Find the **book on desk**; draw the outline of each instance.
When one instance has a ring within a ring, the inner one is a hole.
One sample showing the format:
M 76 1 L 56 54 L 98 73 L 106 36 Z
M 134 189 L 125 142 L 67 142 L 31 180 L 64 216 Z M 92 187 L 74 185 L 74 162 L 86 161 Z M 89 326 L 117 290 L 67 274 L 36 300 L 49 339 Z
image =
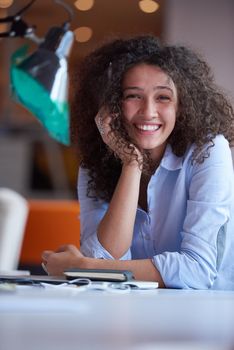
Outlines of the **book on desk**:
M 127 281 L 135 279 L 134 278 L 133 274 L 131 271 L 125 270 L 121 270 L 99 269 L 81 269 L 73 268 L 64 271 L 64 274 L 68 280 L 79 278 L 86 278 L 91 280 L 92 281 L 123 282 Z
M 143 281 L 135 280 L 134 276 L 132 272 L 128 270 L 121 270 L 99 269 L 81 269 L 73 268 L 64 271 L 64 274 L 68 280 L 76 279 L 77 278 L 81 278 L 88 279 L 94 282 L 99 281 L 117 283 L 121 283 L 122 285 L 126 285 L 133 289 L 144 289 L 142 290 L 151 289 L 155 289 L 159 286 L 158 282 L 154 281 Z
M 38 283 L 42 282 L 47 283 L 57 284 L 62 283 L 76 279 L 78 285 L 86 284 L 85 280 L 95 281 L 116 282 L 123 282 L 135 279 L 131 271 L 121 270 L 93 269 L 77 269 L 75 268 L 64 271 L 64 276 L 32 275 L 28 273 L 22 274 L 17 273 L 13 274 L 7 273 L 0 274 L 0 282 L 4 282 L 2 281 L 23 284 Z
M 52 284 L 62 285 L 69 284 L 74 284 L 80 286 L 88 285 L 102 282 L 113 286 L 114 284 L 119 285 L 117 284 L 128 285 L 132 289 L 154 289 L 158 288 L 158 282 L 154 281 L 143 281 L 135 280 L 134 276 L 132 272 L 127 270 L 119 270 L 97 269 L 82 269 L 72 268 L 74 269 L 64 270 L 64 276 L 32 275 L 28 273 L 6 274 L 0 274 L 0 283 L 10 283 L 28 285 L 34 285 L 43 283 Z

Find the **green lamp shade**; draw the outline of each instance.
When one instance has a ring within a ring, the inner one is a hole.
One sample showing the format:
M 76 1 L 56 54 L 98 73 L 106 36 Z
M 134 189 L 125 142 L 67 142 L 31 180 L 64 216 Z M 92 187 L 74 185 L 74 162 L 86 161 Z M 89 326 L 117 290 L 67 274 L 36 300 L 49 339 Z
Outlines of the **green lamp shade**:
M 69 133 L 69 107 L 66 101 L 61 102 L 61 101 L 52 100 L 48 91 L 28 74 L 15 66 L 11 67 L 11 76 L 12 88 L 14 97 L 34 115 L 36 116 L 43 125 L 48 131 L 51 136 L 58 141 L 68 146 L 70 142 Z
M 42 124 L 47 130 L 50 136 L 60 142 L 66 145 L 70 145 L 70 130 L 69 107 L 67 99 L 67 81 L 66 62 L 63 61 L 61 66 L 60 61 L 54 53 L 44 50 L 40 50 L 29 57 L 25 58 L 27 49 L 23 46 L 13 54 L 11 61 L 11 86 L 13 97 L 17 102 L 21 104 L 33 114 Z

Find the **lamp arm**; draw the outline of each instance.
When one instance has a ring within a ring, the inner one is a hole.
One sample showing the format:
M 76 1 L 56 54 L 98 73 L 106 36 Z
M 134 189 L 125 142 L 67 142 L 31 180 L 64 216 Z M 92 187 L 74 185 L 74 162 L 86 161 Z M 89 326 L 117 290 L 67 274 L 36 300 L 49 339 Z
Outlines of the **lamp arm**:
M 11 21 L 11 27 L 9 31 L 0 33 L 0 37 L 9 37 L 13 38 L 18 37 L 24 37 L 30 39 L 36 43 L 38 44 L 42 43 L 45 39 L 37 37 L 34 32 L 36 27 L 34 26 L 28 26 L 28 24 L 19 16 L 14 17 L 14 15 Z M 6 22 L 1 20 L 3 19 L 1 19 L 0 23 L 2 23 Z M 8 22 L 8 17 L 7 20 Z
M 0 37 L 24 37 L 33 38 L 31 39 L 37 42 L 41 40 L 35 36 L 37 35 L 34 34 L 35 26 L 29 26 L 21 17 L 22 13 L 23 13 L 37 0 L 31 0 L 28 4 L 21 9 L 14 15 L 5 17 L 6 18 L 0 18 L 0 23 L 11 23 L 11 26 L 9 31 L 0 33 Z
M 21 14 L 27 10 L 36 0 L 31 0 L 28 4 L 21 9 L 14 15 L 8 16 L 4 18 L 0 18 L 0 23 L 6 23 L 10 22 L 12 23 L 15 19 L 17 16 L 21 16 Z
M 36 0 L 31 0 L 28 4 L 21 9 L 14 15 L 5 17 L 6 18 L 0 18 L 0 23 L 11 23 L 11 26 L 9 31 L 0 33 L 0 38 L 7 37 L 13 37 L 11 38 L 20 37 L 24 37 L 29 39 L 33 41 L 38 44 L 39 44 L 43 43 L 44 39 L 45 38 L 40 38 L 36 36 L 35 31 L 36 27 L 34 26 L 29 26 L 21 17 L 22 14 L 29 9 Z M 71 21 L 74 13 L 71 7 L 62 0 L 54 0 L 54 2 L 60 5 L 67 11 L 68 15 L 68 19 L 63 23 L 62 27 L 65 31 L 68 30 Z
M 0 23 L 4 23 L 11 22 L 14 20 L 14 16 L 7 16 L 9 17 L 1 18 L 0 19 Z
M 32 4 L 37 0 L 31 0 L 30 2 L 17 12 L 15 16 L 21 16 L 22 13 L 28 10 L 28 8 L 32 6 Z
M 66 3 L 62 0 L 54 0 L 54 2 L 60 5 L 66 10 L 68 14 L 68 18 L 66 22 L 62 25 L 66 27 L 65 29 L 68 29 L 69 26 L 71 21 L 72 21 L 73 15 L 74 17 L 74 12 L 71 7 L 71 6 Z

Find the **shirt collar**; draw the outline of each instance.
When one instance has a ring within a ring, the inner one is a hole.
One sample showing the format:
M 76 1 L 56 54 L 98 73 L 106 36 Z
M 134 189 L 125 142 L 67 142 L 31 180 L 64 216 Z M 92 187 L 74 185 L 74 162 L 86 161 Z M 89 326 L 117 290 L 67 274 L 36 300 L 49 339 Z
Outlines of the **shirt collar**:
M 170 144 L 168 144 L 166 148 L 165 152 L 160 165 L 168 170 L 172 170 L 171 171 L 180 169 L 182 168 L 183 158 L 184 157 L 177 157 L 172 151 Z

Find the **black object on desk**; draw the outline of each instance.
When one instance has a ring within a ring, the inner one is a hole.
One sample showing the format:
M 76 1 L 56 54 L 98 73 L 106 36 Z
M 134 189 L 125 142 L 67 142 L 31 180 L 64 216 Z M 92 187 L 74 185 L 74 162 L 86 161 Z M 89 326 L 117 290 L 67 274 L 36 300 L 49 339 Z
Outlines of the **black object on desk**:
M 123 282 L 131 280 L 135 279 L 134 278 L 133 273 L 130 271 L 126 270 L 122 270 L 100 269 L 82 269 L 72 268 L 67 270 L 66 271 L 65 269 L 64 274 L 68 280 L 79 278 L 81 278 L 88 279 L 92 281 Z
M 12 283 L 24 285 L 36 285 L 36 284 L 40 285 L 41 283 L 58 284 L 66 283 L 68 279 L 63 278 L 60 276 L 56 276 L 36 275 L 23 276 L 11 275 L 0 275 L 0 283 Z M 89 281 L 84 280 L 80 280 L 76 281 L 75 280 L 73 284 L 81 286 L 82 285 L 87 285 Z

